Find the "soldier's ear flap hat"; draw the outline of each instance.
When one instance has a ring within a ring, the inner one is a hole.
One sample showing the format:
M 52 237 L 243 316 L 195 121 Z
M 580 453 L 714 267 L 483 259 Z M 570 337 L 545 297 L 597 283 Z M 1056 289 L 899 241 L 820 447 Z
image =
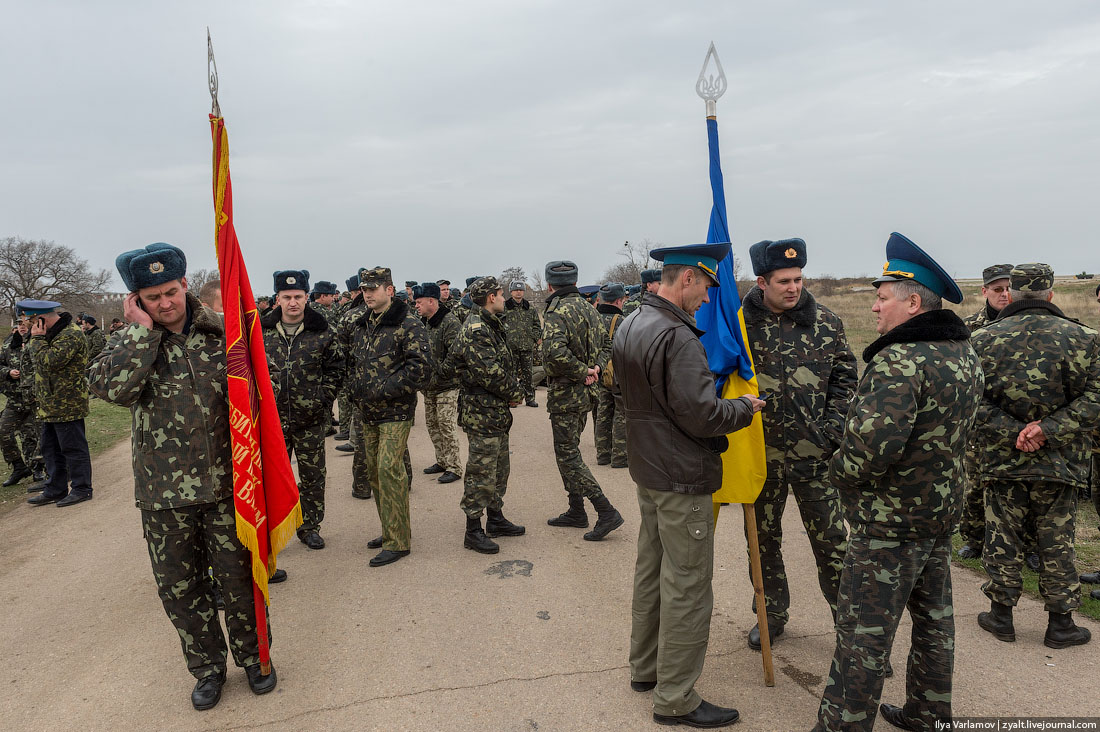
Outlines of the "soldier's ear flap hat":
M 423 298 L 431 298 L 440 299 L 441 295 L 441 290 L 438 284 L 430 282 L 425 282 L 412 288 L 414 301 Z
M 318 295 L 337 295 L 338 293 L 336 285 L 334 283 L 327 281 L 318 281 L 314 286 L 313 292 Z
M 562 287 L 571 285 L 575 285 L 578 279 L 578 268 L 574 262 L 566 260 L 556 260 L 548 263 L 545 268 L 545 276 L 547 284 L 557 287 Z
M 285 290 L 301 290 L 309 293 L 309 274 L 308 270 L 286 270 L 274 272 L 274 291 L 276 294 Z
M 353 292 L 359 289 L 359 277 L 357 273 L 355 276 L 348 278 L 345 282 L 346 287 L 349 292 Z
M 801 268 L 805 267 L 807 261 L 806 244 L 800 237 L 773 241 L 765 240 L 752 245 L 749 250 L 752 267 L 755 276 L 763 276 L 775 270 L 794 267 Z
M 612 302 L 618 299 L 626 296 L 626 288 L 622 283 L 614 282 L 607 282 L 599 290 L 599 296 L 602 301 L 607 302 Z
M 661 269 L 646 269 L 641 272 L 641 283 L 644 285 L 653 282 L 660 282 L 661 278 Z
M 481 278 L 481 276 L 473 276 L 465 278 L 465 280 L 467 291 L 473 283 L 477 280 Z
M 144 248 L 125 252 L 116 257 L 116 268 L 129 292 L 136 292 L 142 288 L 152 287 L 183 278 L 186 274 L 186 257 L 181 249 L 166 243 L 153 243 Z
M 697 244 L 671 247 L 665 247 L 653 250 L 649 253 L 650 257 L 667 265 L 683 265 L 697 268 L 705 272 L 712 281 L 714 287 L 720 286 L 717 273 L 718 264 L 729 255 L 731 248 L 730 242 L 718 243 Z
M 871 283 L 877 286 L 885 282 L 905 280 L 913 280 L 925 286 L 944 299 L 957 304 L 963 301 L 963 295 L 957 284 L 938 263 L 912 241 L 897 232 L 893 232 L 888 240 L 886 248 L 887 261 L 884 265 L 882 275 Z

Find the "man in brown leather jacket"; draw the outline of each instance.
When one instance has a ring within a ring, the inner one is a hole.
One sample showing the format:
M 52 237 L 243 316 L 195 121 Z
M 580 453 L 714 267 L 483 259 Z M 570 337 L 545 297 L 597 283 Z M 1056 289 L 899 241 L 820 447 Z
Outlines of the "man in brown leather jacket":
M 721 454 L 728 445 L 725 435 L 747 426 L 765 402 L 748 395 L 735 399 L 719 399 L 693 315 L 708 298 L 708 287 L 717 286 L 717 263 L 730 252 L 729 243 L 656 249 L 649 256 L 665 263 L 658 293 L 647 295 L 639 309 L 625 320 L 614 339 L 613 358 L 627 419 L 627 451 L 631 476 L 637 485 L 641 518 L 633 600 L 630 655 L 631 689 L 641 692 L 653 690 L 655 722 L 715 728 L 736 722 L 738 711 L 704 702 L 694 688 L 705 659 L 712 610 L 713 528 L 712 493 L 721 486 L 722 470 Z

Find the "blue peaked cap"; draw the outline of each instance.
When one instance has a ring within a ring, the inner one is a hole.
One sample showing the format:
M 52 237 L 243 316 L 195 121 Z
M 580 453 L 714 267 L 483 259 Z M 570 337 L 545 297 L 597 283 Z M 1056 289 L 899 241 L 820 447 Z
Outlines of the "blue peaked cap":
M 911 280 L 918 282 L 950 302 L 958 304 L 963 301 L 963 294 L 953 279 L 935 260 L 909 239 L 900 233 L 892 232 L 886 246 L 887 261 L 884 265 L 882 275 L 871 283 L 877 286 L 884 282 Z
M 715 287 L 720 286 L 718 275 L 718 263 L 724 259 L 730 253 L 731 245 L 728 241 L 715 243 L 697 244 L 670 247 L 665 247 L 649 251 L 650 258 L 661 261 L 666 265 L 683 265 L 697 267 L 705 271 L 713 281 Z

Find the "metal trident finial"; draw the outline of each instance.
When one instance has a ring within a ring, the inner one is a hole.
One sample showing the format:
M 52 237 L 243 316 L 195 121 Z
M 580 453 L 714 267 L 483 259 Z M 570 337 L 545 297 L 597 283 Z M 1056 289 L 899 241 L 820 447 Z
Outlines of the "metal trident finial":
M 221 117 L 220 106 L 218 100 L 218 78 L 216 65 L 209 28 L 207 28 L 208 48 L 208 81 L 209 89 L 212 101 L 212 107 L 211 112 L 214 117 Z
M 701 71 L 696 84 L 696 92 L 706 102 L 708 115 L 713 117 L 716 101 L 727 91 L 727 80 L 713 42 L 711 42 Z M 708 73 L 712 58 L 717 72 Z

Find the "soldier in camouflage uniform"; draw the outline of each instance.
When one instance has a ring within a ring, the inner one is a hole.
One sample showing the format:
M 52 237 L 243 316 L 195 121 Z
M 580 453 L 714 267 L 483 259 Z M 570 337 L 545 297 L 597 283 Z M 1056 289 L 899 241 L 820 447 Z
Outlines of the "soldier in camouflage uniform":
M 986 541 L 983 559 L 989 579 L 982 588 L 991 601 L 991 611 L 978 614 L 979 625 L 1002 641 L 1016 640 L 1011 613 L 1021 594 L 1022 540 L 1028 513 L 1034 515 L 1042 563 L 1038 585 L 1050 618 L 1043 643 L 1051 649 L 1088 643 L 1090 632 L 1073 624 L 1071 611 L 1080 605 L 1080 586 L 1075 565 L 1074 537 L 1078 489 L 1087 484 L 1092 432 L 1100 419 L 1100 338 L 1095 330 L 1068 318 L 1052 303 L 1054 275 L 1048 264 L 1018 264 L 1011 272 L 1011 303 L 1002 310 L 996 321 L 975 333 L 973 341 L 985 373 L 985 391 L 976 424 L 983 450 L 979 457 L 979 473 L 986 499 Z
M 598 465 L 610 465 L 614 468 L 628 468 L 626 449 L 626 424 L 621 395 L 616 384 L 607 385 L 609 374 L 602 374 L 597 383 L 597 407 L 594 423 L 594 428 Z M 622 307 L 625 297 L 625 287 L 619 283 L 607 283 L 599 290 L 597 310 L 608 336 L 608 344 L 624 318 Z
M 598 541 L 623 524 L 623 519 L 607 498 L 583 460 L 579 445 L 588 413 L 593 407 L 597 381 L 610 356 L 610 342 L 595 310 L 576 288 L 578 273 L 575 263 L 567 261 L 551 261 L 545 269 L 549 294 L 544 315 L 542 358 L 548 381 L 547 405 L 552 428 L 556 461 L 569 501 L 568 510 L 546 522 L 552 526 L 584 528 L 589 526 L 583 500 L 589 498 L 597 512 L 597 523 L 583 538 L 590 541 Z
M 299 479 L 298 485 L 304 522 L 297 530 L 297 537 L 311 549 L 322 550 L 326 544 L 319 533 L 325 510 L 326 465 L 325 460 L 325 437 L 331 422 L 331 406 L 344 374 L 343 355 L 338 346 L 335 332 L 322 315 L 307 304 L 308 270 L 274 272 L 276 307 L 261 319 L 265 349 L 279 376 L 276 401 L 288 453 L 296 456 Z
M 539 346 L 542 336 L 542 325 L 537 312 L 525 298 L 526 284 L 517 280 L 510 284 L 510 296 L 505 304 L 503 321 L 519 380 L 524 393 L 525 402 L 527 407 L 538 407 L 532 382 L 532 366 L 534 350 Z
M 803 288 L 802 270 L 807 260 L 805 242 L 801 239 L 758 242 L 749 249 L 756 285 L 744 296 L 742 312 L 759 387 L 768 404 L 762 413 L 767 459 L 767 478 L 755 504 L 762 574 L 770 637 L 773 641 L 782 634 L 788 619 L 790 597 L 782 554 L 782 517 L 789 493 L 793 493 L 813 551 L 820 589 L 835 619 L 836 602 L 846 546 L 847 533 L 837 489 L 828 479 L 828 461 L 840 443 L 844 421 L 859 375 L 841 320 Z M 761 649 L 759 626 L 755 625 L 747 637 L 750 648 Z
M 974 559 L 981 557 L 985 534 L 985 517 L 984 498 L 977 472 L 977 463 L 979 448 L 976 432 L 972 431 L 967 446 L 965 465 L 968 479 L 959 531 L 964 543 L 957 552 L 961 558 Z M 1009 277 L 1013 264 L 996 264 L 985 268 L 982 273 L 983 283 L 981 290 L 984 300 L 982 308 L 963 320 L 972 333 L 994 321 L 999 313 L 1009 302 Z
M 473 305 L 468 292 L 469 287 L 479 278 L 477 275 L 466 278 L 467 292 L 457 301 L 453 301 L 450 307 L 450 311 L 455 317 L 461 326 L 472 309 Z
M 434 365 L 429 383 L 424 390 L 425 417 L 427 429 L 435 451 L 435 463 L 423 470 L 424 474 L 439 475 L 437 482 L 445 484 L 460 480 L 462 472 L 459 450 L 458 425 L 459 384 L 449 363 L 460 326 L 455 317 L 439 305 L 440 290 L 437 284 L 426 282 L 414 288 L 415 307 L 427 327 Z
M 954 624 L 950 576 L 951 536 L 957 523 L 964 484 L 962 458 L 969 428 L 982 396 L 982 371 L 969 341 L 969 330 L 953 312 L 941 308 L 941 298 L 961 303 L 962 294 L 943 268 L 904 236 L 892 233 L 874 307 L 880 337 L 862 353 L 867 365 L 848 413 L 841 442 L 830 462 L 830 479 L 838 488 L 851 531 L 837 598 L 836 648 L 814 730 L 872 731 L 891 646 L 904 609 L 908 608 L 913 625 L 904 707 L 882 703 L 881 715 L 894 726 L 910 730 L 929 730 L 951 718 L 951 688 L 954 651 Z
M 92 472 L 84 421 L 88 413 L 88 391 L 85 370 L 87 363 L 87 340 L 69 312 L 58 313 L 59 302 L 25 300 L 16 305 L 34 318 L 30 342 L 25 348 L 34 365 L 35 390 L 37 418 L 42 423 L 39 444 L 49 477 L 41 494 L 28 499 L 29 504 L 39 506 L 56 502 L 59 507 L 69 506 L 92 499 Z
M 88 344 L 88 359 L 89 363 L 102 351 L 106 344 L 106 336 L 101 328 L 98 327 L 96 318 L 90 315 L 85 315 L 81 317 L 80 325 Z
M 661 269 L 647 269 L 642 271 L 640 276 L 641 282 L 641 287 L 639 291 L 636 295 L 631 295 L 625 302 L 622 309 L 624 315 L 629 315 L 639 307 L 646 294 L 652 293 L 656 293 L 659 287 L 661 279 Z
M 359 410 L 367 479 L 374 493 L 383 535 L 368 543 L 369 547 L 383 550 L 369 562 L 371 567 L 378 567 L 397 561 L 410 553 L 411 535 L 409 508 L 409 474 L 402 463 L 417 399 L 417 392 L 426 386 L 431 375 L 432 359 L 427 329 L 411 308 L 395 297 L 390 270 L 382 266 L 360 272 L 360 286 L 366 308 L 350 325 L 349 373 L 351 398 Z
M 502 507 L 510 470 L 508 434 L 513 421 L 510 408 L 518 405 L 523 396 L 507 341 L 506 329 L 501 319 L 504 308 L 504 291 L 495 277 L 487 276 L 477 280 L 467 289 L 473 308 L 461 329 L 453 347 L 453 356 L 447 366 L 453 366 L 462 387 L 459 409 L 459 421 L 469 440 L 469 458 L 460 505 L 467 518 L 463 543 L 465 547 L 484 554 L 496 554 L 500 547 L 488 537 L 524 535 L 526 528 L 514 524 L 503 516 Z M 489 513 L 483 530 L 481 523 L 482 511 Z
M 352 277 L 347 279 L 345 284 L 350 289 L 341 295 L 341 303 L 334 308 L 334 320 L 332 324 L 336 331 L 343 354 L 347 355 L 347 329 L 344 316 L 350 310 L 357 307 L 362 307 L 362 298 L 358 288 L 359 277 L 358 273 Z M 357 420 L 354 416 L 354 408 L 350 403 L 348 397 L 348 386 L 345 379 L 340 388 L 337 401 L 339 416 L 339 425 L 336 440 L 351 440 L 353 429 L 357 432 Z M 354 452 L 354 443 L 349 443 L 337 445 L 335 449 L 344 452 Z M 369 495 L 356 497 L 369 498 Z
M 191 697 L 195 709 L 209 709 L 219 702 L 226 674 L 226 645 L 207 572 L 210 566 L 224 597 L 229 644 L 236 665 L 244 668 L 254 693 L 270 692 L 278 682 L 274 668 L 265 677 L 260 667 L 250 553 L 236 538 L 224 325 L 222 319 L 186 290 L 185 257 L 179 249 L 163 243 L 122 254 L 115 262 L 129 292 L 123 307 L 129 326 L 115 335 L 87 371 L 91 389 L 103 400 L 131 408 L 132 440 L 136 501 L 157 587 L 165 611 L 177 631 L 189 672 L 198 680 Z
M 338 292 L 335 284 L 327 281 L 318 281 L 314 286 L 312 293 L 313 300 L 310 304 L 313 310 L 322 315 L 328 324 L 334 326 L 339 313 L 336 303 Z
M 3 487 L 10 487 L 42 470 L 40 465 L 32 459 L 37 450 L 39 426 L 35 414 L 35 403 L 33 385 L 33 364 L 24 347 L 24 340 L 29 338 L 29 324 L 24 320 L 20 320 L 16 331 L 0 353 L 0 391 L 5 397 L 6 401 L 0 421 L 0 449 L 6 462 L 12 467 L 13 471 L 4 483 Z

